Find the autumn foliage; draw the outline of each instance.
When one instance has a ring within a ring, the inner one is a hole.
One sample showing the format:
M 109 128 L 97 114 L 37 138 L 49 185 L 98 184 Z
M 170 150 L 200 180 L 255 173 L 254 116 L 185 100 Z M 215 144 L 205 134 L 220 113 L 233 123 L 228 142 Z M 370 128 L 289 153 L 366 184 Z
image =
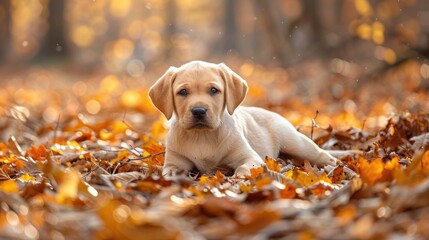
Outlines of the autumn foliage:
M 429 75 L 427 33 L 427 0 L 279 1 L 146 1 L 133 0 L 83 1 L 32 1 L 0 0 L 0 239 L 390 239 L 429 239 Z M 218 63 L 222 61 L 248 82 L 249 90 L 244 104 L 261 107 L 279 113 L 322 148 L 330 150 L 349 150 L 352 154 L 341 158 L 338 167 L 320 167 L 285 156 L 266 156 L 264 166 L 251 169 L 249 177 L 237 178 L 226 169 L 220 169 L 213 175 L 203 175 L 194 171 L 161 176 L 165 150 L 164 145 L 168 124 L 148 98 L 148 88 L 171 65 L 176 66 L 197 59 Z
M 29 128 L 22 133 L 16 132 L 0 143 L 0 197 L 2 201 L 0 220 L 2 236 L 11 237 L 23 236 L 27 239 L 64 237 L 69 238 L 126 239 L 185 239 L 191 236 L 205 238 L 218 238 L 259 236 L 263 238 L 291 237 L 296 238 L 384 238 L 396 234 L 407 236 L 428 236 L 426 224 L 416 225 L 413 233 L 409 232 L 410 217 L 418 222 L 425 222 L 429 217 L 427 213 L 429 186 L 429 159 L 428 136 L 429 116 L 424 114 L 398 114 L 388 117 L 383 126 L 371 129 L 324 127 L 317 125 L 318 118 L 314 118 L 310 129 L 315 142 L 324 148 L 358 150 L 363 153 L 342 157 L 340 166 L 319 168 L 307 162 L 297 162 L 292 159 L 274 159 L 269 155 L 265 160 L 266 166 L 252 169 L 250 175 L 244 178 L 237 178 L 221 171 L 212 176 L 184 172 L 170 177 L 161 176 L 165 148 L 161 142 L 166 132 L 164 120 L 158 118 L 158 113 L 149 107 L 113 117 L 101 113 L 94 117 L 64 113 L 56 122 L 45 122 L 37 128 Z M 35 106 L 27 117 L 27 109 L 7 108 L 9 116 L 3 125 L 10 133 L 37 118 L 39 109 Z M 149 116 L 147 130 L 137 130 L 134 116 Z M 333 124 L 343 116 L 339 115 L 331 119 Z M 95 95 L 104 93 L 102 87 Z

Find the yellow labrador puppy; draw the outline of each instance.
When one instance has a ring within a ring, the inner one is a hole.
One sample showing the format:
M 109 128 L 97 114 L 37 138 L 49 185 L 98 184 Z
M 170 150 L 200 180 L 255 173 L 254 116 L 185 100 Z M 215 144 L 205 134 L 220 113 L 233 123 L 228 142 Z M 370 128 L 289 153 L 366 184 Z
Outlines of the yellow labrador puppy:
M 324 150 L 318 147 L 315 143 L 295 129 L 291 123 L 278 114 L 261 108 L 239 106 L 244 99 L 248 88 L 246 81 L 224 64 L 214 64 L 201 61 L 192 61 L 177 68 L 172 66 L 150 89 L 149 94 L 153 103 L 170 121 L 170 127 L 166 141 L 165 163 L 163 169 L 163 174 L 168 174 L 177 169 L 190 170 L 196 167 L 201 173 L 212 174 L 219 168 L 228 167 L 235 170 L 235 174 L 240 176 L 249 174 L 251 168 L 264 165 L 264 156 L 277 157 L 281 152 L 298 159 L 306 159 L 313 163 L 320 165 L 336 165 L 337 159 Z

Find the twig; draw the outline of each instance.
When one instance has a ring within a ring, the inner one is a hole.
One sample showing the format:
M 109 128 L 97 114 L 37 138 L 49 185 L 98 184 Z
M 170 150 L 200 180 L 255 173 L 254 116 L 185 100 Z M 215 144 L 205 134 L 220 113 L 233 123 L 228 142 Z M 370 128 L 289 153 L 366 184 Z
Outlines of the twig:
M 312 120 L 312 124 L 310 136 L 310 139 L 313 140 L 313 135 L 314 127 L 317 127 L 316 121 L 317 115 L 318 117 L 319 112 L 320 111 L 316 110 L 316 114 L 314 118 Z
M 125 121 L 126 116 L 127 112 L 128 111 L 125 111 L 122 119 L 122 123 L 125 125 L 131 130 L 137 133 L 139 132 L 137 131 L 129 124 Z
M 94 161 L 94 156 L 93 158 L 92 153 L 90 159 L 91 163 L 92 163 L 98 168 L 100 169 L 107 174 L 110 175 L 110 173 L 96 163 Z
M 118 164 L 117 165 L 112 172 L 112 175 L 116 174 L 117 169 L 122 165 L 124 165 L 120 163 L 122 162 L 117 162 Z
M 60 114 L 59 112 L 58 117 L 55 128 L 54 133 L 53 140 L 53 144 L 54 144 L 56 143 L 57 133 L 59 127 L 59 123 L 61 116 L 61 112 Z
M 135 158 L 128 158 L 127 162 L 128 161 L 131 161 L 142 160 L 150 158 L 163 154 L 165 154 L 165 151 L 156 153 L 146 156 Z
M 361 131 L 363 131 L 366 123 L 366 119 L 364 119 L 362 124 Z

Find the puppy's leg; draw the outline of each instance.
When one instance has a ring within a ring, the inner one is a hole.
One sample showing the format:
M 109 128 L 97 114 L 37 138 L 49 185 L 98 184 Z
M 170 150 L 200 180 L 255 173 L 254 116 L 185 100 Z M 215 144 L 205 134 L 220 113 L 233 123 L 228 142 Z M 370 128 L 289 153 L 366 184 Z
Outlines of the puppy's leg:
M 320 148 L 310 139 L 303 134 L 297 131 L 290 122 L 285 119 L 281 119 L 278 129 L 279 130 L 278 134 L 280 145 L 280 151 L 287 154 L 297 158 L 301 160 L 307 160 L 314 164 L 321 165 L 337 165 L 338 160 L 326 151 Z
M 247 142 L 243 140 L 243 144 L 244 143 L 242 147 L 235 148 L 234 152 L 229 154 L 229 159 L 233 160 L 231 161 L 230 161 L 228 165 L 234 169 L 235 169 L 235 171 L 234 175 L 237 176 L 241 177 L 246 175 L 250 175 L 250 169 L 253 168 L 260 167 L 260 166 L 265 164 L 263 160 L 260 157 L 250 146 Z
M 265 164 L 261 161 L 258 161 L 251 159 L 248 160 L 246 160 L 246 163 L 241 165 L 236 168 L 234 175 L 240 177 L 247 176 L 245 175 L 250 175 L 250 169 L 252 168 L 256 168 L 261 166 Z
M 169 175 L 176 171 L 180 170 L 191 171 L 194 166 L 194 164 L 189 160 L 183 156 L 173 151 L 169 151 L 167 147 L 167 149 L 165 155 L 165 159 L 162 174 L 164 176 Z

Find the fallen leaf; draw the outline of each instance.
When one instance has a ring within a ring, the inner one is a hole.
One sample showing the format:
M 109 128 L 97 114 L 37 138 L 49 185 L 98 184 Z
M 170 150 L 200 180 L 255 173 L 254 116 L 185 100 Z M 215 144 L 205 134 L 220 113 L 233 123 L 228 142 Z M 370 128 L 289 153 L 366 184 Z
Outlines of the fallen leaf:
M 19 191 L 19 189 L 17 183 L 15 179 L 12 179 L 8 180 L 0 182 L 0 191 L 2 191 L 8 194 L 15 193 L 16 195 Z
M 36 179 L 32 176 L 27 173 L 24 174 L 19 177 L 20 180 L 30 182 L 34 182 Z
M 332 187 L 326 184 L 322 184 L 321 182 L 316 183 L 318 184 L 313 185 L 310 187 L 309 188 L 312 194 L 318 197 L 322 197 L 325 196 L 333 190 Z
M 6 154 L 8 151 L 8 147 L 5 143 L 1 142 L 0 143 L 0 152 L 4 154 Z
M 266 166 L 272 171 L 276 172 L 280 172 L 281 170 L 281 169 L 277 161 L 272 158 L 268 157 L 266 157 L 265 160 Z
M 292 199 L 296 197 L 297 195 L 296 191 L 296 187 L 294 185 L 290 184 L 286 184 L 284 189 L 280 190 L 280 197 L 284 199 Z
M 328 182 L 326 183 L 331 183 L 331 179 L 328 177 L 326 173 L 322 174 L 319 178 L 315 173 L 311 172 L 308 172 L 310 173 L 295 168 L 295 169 L 290 170 L 285 173 L 285 177 L 290 179 L 305 187 L 308 187 L 321 181 Z
M 263 189 L 266 185 L 271 184 L 271 183 L 273 180 L 272 178 L 268 176 L 265 176 L 261 178 L 255 181 L 254 180 L 254 185 L 255 185 L 257 189 Z
M 80 177 L 79 173 L 73 170 L 69 170 L 62 173 L 63 174 L 62 179 L 62 180 L 59 184 L 56 198 L 59 203 L 64 204 L 68 204 L 72 203 L 73 200 L 77 198 L 78 192 L 78 188 Z
M 37 161 L 40 161 L 45 160 L 48 158 L 49 154 L 49 152 L 44 145 L 39 145 L 41 146 L 31 146 L 31 148 L 27 150 L 26 155 L 32 158 Z
M 338 166 L 333 170 L 332 183 L 341 183 L 341 181 L 345 179 L 346 176 L 344 172 L 344 167 L 342 166 Z
M 250 171 L 250 176 L 247 176 L 251 179 L 255 179 L 259 177 L 263 174 L 264 170 L 262 167 L 258 167 L 256 168 L 251 168 Z
M 341 206 L 336 209 L 335 210 L 335 216 L 340 226 L 344 226 L 352 222 L 356 216 L 358 212 L 358 211 L 356 208 L 356 206 L 350 203 L 343 206 Z
M 370 186 L 376 184 L 382 177 L 382 175 L 384 168 L 383 160 L 380 158 L 378 158 L 371 162 L 368 162 L 365 158 L 361 157 L 359 159 L 359 173 L 363 181 L 364 182 Z

